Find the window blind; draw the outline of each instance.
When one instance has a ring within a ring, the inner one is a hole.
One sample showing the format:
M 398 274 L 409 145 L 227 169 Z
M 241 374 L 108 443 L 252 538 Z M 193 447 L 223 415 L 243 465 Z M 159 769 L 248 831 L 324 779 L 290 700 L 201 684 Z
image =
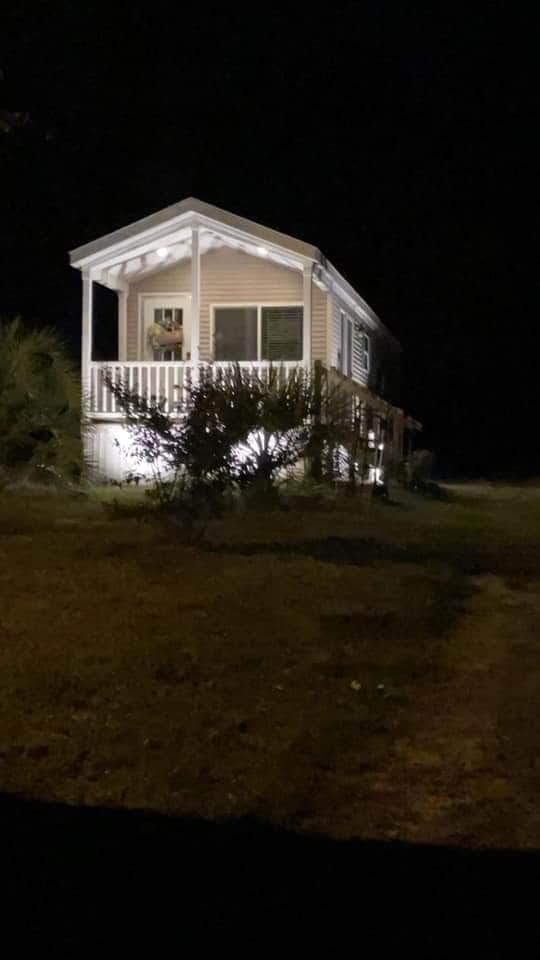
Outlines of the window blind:
M 303 352 L 303 308 L 296 306 L 278 306 L 276 307 L 262 307 L 261 315 L 262 359 L 273 361 L 301 361 Z

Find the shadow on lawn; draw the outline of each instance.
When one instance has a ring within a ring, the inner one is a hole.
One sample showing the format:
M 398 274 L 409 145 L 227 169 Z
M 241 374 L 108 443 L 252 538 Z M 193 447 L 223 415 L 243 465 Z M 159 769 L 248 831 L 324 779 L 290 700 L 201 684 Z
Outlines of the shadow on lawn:
M 16 928 L 18 949 L 28 944 L 55 955 L 78 956 L 82 948 L 151 948 L 156 957 L 165 943 L 195 947 L 197 956 L 206 944 L 235 945 L 235 956 L 247 947 L 251 956 L 261 953 L 271 942 L 280 946 L 275 956 L 286 956 L 293 942 L 305 950 L 312 946 L 339 951 L 347 942 L 357 956 L 403 955 L 410 947 L 415 957 L 443 958 L 470 955 L 493 958 L 520 955 L 519 945 L 535 932 L 536 898 L 540 876 L 540 858 L 536 853 L 484 852 L 380 842 L 337 842 L 324 837 L 300 835 L 255 821 L 239 820 L 219 824 L 133 812 L 39 804 L 6 797 L 0 799 L 2 866 L 9 897 L 4 899 L 4 939 L 7 917 Z
M 294 541 L 249 542 L 236 544 L 222 543 L 206 547 L 214 552 L 251 556 L 259 554 L 292 555 L 301 555 L 336 564 L 363 565 L 380 562 L 390 562 L 424 564 L 441 563 L 453 567 L 457 572 L 466 576 L 477 576 L 489 568 L 488 558 L 477 552 L 471 551 L 470 545 L 441 543 L 431 544 L 397 545 L 383 542 L 371 537 L 357 538 L 332 536 Z

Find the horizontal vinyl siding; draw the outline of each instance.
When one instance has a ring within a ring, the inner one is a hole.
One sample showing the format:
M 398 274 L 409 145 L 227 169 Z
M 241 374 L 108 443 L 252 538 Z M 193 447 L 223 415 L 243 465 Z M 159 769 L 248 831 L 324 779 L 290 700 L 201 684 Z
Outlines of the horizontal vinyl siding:
M 329 294 L 319 288 L 316 284 L 312 284 L 312 358 L 313 362 L 319 360 L 326 364 L 327 360 L 327 298 Z
M 341 315 L 342 310 L 349 317 L 353 317 L 351 311 L 342 303 L 335 293 L 332 297 L 332 357 L 330 365 L 336 367 L 340 341 Z M 360 347 L 359 336 L 355 330 L 353 324 L 353 350 L 352 377 L 354 381 L 364 386 L 368 385 L 369 373 L 363 367 L 361 362 L 362 358 L 362 351 Z
M 300 272 L 264 259 L 226 248 L 220 248 L 201 255 L 200 330 L 200 359 L 205 360 L 211 359 L 210 328 L 210 305 L 224 303 L 281 303 L 286 304 L 303 302 L 303 277 Z M 139 333 L 138 300 L 139 294 L 150 293 L 191 293 L 191 261 L 187 260 L 138 281 L 130 285 L 127 303 L 127 360 L 139 360 Z M 312 284 L 312 359 L 327 362 L 327 298 L 331 295 Z
M 329 337 L 330 355 L 328 359 L 328 365 L 331 367 L 337 367 L 337 361 L 340 345 L 340 314 L 341 306 L 335 293 L 328 294 L 331 298 L 330 321 L 330 333 Z
M 191 260 L 186 260 L 152 275 L 130 285 L 127 304 L 127 360 L 140 360 L 138 310 L 138 295 L 145 293 L 165 293 L 169 294 L 184 293 L 191 293 Z
M 293 303 L 303 302 L 303 278 L 300 272 L 264 259 L 226 248 L 221 248 L 205 253 L 201 258 L 200 331 L 200 360 L 211 360 L 210 325 L 210 305 L 224 304 Z

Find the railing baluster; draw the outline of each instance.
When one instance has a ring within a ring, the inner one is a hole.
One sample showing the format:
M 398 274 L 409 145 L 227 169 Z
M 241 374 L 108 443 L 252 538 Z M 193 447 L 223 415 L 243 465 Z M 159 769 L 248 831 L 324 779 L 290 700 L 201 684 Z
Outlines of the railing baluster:
M 165 411 L 171 414 L 179 413 L 179 407 L 185 408 L 189 405 L 192 385 L 198 382 L 199 377 L 206 377 L 215 384 L 224 383 L 234 370 L 235 364 L 219 360 L 207 364 L 195 365 L 188 361 L 155 362 L 151 361 L 127 361 L 110 363 L 91 362 L 89 373 L 89 409 L 92 414 L 106 414 L 120 416 L 121 412 L 117 397 L 107 387 L 105 381 L 105 370 L 110 370 L 112 384 L 126 386 L 130 392 L 137 393 L 150 404 L 152 396 L 163 398 Z M 308 371 L 302 371 L 300 364 L 289 361 L 274 365 L 267 361 L 240 361 L 238 366 L 248 383 L 252 383 L 258 378 L 265 384 L 271 383 L 271 369 L 275 370 L 276 382 L 282 385 L 289 383 L 297 371 L 308 377 Z

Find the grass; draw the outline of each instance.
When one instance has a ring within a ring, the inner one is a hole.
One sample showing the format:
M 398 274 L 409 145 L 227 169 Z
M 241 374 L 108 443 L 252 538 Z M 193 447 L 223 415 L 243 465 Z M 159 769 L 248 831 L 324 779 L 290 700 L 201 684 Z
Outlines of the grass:
M 0 504 L 0 788 L 6 792 L 70 803 L 140 808 L 219 819 L 246 814 L 335 837 L 400 838 L 405 840 L 525 848 L 540 845 L 540 754 L 538 624 L 540 608 L 540 486 L 453 485 L 451 500 L 433 503 L 401 493 L 399 506 L 343 500 L 281 511 L 255 511 L 216 522 L 198 545 L 185 544 L 179 529 L 106 514 L 102 496 L 86 500 L 4 494 Z

